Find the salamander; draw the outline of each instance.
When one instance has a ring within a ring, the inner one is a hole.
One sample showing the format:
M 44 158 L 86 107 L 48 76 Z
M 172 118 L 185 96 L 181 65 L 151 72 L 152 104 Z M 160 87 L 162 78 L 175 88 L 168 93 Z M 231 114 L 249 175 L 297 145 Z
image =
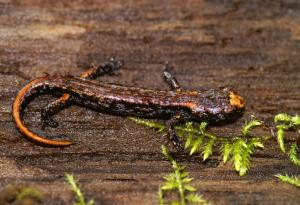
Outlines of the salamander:
M 111 73 L 120 67 L 121 63 L 112 58 L 110 61 L 96 68 L 91 69 L 83 73 L 80 77 L 66 76 L 46 76 L 37 78 L 31 81 L 20 90 L 13 103 L 12 110 L 12 114 L 17 128 L 25 137 L 42 145 L 64 147 L 75 143 L 67 140 L 53 140 L 37 134 L 30 130 L 25 124 L 22 117 L 24 109 L 32 98 L 43 93 L 49 93 L 55 95 L 62 95 L 58 100 L 48 105 L 42 112 L 42 119 L 45 124 L 55 128 L 58 124 L 50 117 L 55 113 L 67 105 L 76 104 L 101 112 L 121 116 L 133 116 L 145 118 L 150 118 L 166 120 L 167 129 L 169 138 L 178 149 L 182 149 L 182 142 L 177 136 L 173 129 L 176 124 L 188 121 L 205 121 L 213 123 L 222 123 L 232 121 L 241 116 L 245 108 L 245 100 L 231 88 L 225 87 L 216 89 L 208 88 L 201 88 L 197 90 L 185 90 L 181 88 L 177 80 L 170 72 L 170 66 L 167 64 L 163 72 L 165 80 L 171 88 L 170 90 L 159 90 L 125 86 L 121 85 L 98 82 L 90 79 L 106 73 Z

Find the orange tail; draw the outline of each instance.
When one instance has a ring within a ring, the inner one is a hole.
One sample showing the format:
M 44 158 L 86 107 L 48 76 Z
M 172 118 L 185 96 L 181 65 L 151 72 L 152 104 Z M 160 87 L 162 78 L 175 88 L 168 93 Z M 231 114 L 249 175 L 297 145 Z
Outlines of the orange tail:
M 13 119 L 14 119 L 17 128 L 20 132 L 22 134 L 27 138 L 42 145 L 48 146 L 63 147 L 71 145 L 76 143 L 71 141 L 57 140 L 51 140 L 47 139 L 44 137 L 34 133 L 27 128 L 23 121 L 21 112 L 25 102 L 27 98 L 46 85 L 45 82 L 50 78 L 48 77 L 43 77 L 30 81 L 27 85 L 22 88 L 16 97 L 13 103 L 12 110 Z

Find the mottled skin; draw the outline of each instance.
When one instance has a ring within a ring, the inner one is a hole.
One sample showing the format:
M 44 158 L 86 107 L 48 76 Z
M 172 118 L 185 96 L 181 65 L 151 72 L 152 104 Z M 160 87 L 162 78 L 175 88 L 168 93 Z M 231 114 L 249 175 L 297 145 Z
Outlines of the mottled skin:
M 22 111 L 27 102 L 31 97 L 44 92 L 55 94 L 65 94 L 60 98 L 59 103 L 55 103 L 48 107 L 46 112 L 43 113 L 45 118 L 48 112 L 52 114 L 58 111 L 58 106 L 59 108 L 66 103 L 75 103 L 105 113 L 122 116 L 133 116 L 168 120 L 167 124 L 169 128 L 169 137 L 177 148 L 181 148 L 181 142 L 174 133 L 173 126 L 179 122 L 186 121 L 208 121 L 214 123 L 220 123 L 234 120 L 241 115 L 244 109 L 244 100 L 229 88 L 217 89 L 202 89 L 195 91 L 182 91 L 174 77 L 165 75 L 166 80 L 174 90 L 168 91 L 155 90 L 102 83 L 89 80 L 80 77 L 64 76 L 66 77 L 56 76 L 52 77 L 48 76 L 35 79 L 26 85 L 18 94 L 13 105 L 13 114 L 17 127 L 21 133 L 30 139 L 44 145 L 65 146 L 72 144 L 72 142 L 68 141 L 49 140 L 30 131 L 24 124 L 21 117 Z M 51 119 L 49 116 L 49 125 L 56 126 L 55 124 L 51 124 Z M 164 71 L 168 74 L 171 73 Z
M 61 93 L 67 93 L 71 96 L 71 100 L 81 105 L 114 115 L 127 116 L 135 116 L 149 118 L 168 119 L 180 112 L 182 113 L 185 120 L 200 121 L 204 120 L 214 122 L 219 122 L 233 117 L 233 115 L 238 114 L 240 110 L 233 106 L 229 102 L 229 94 L 227 89 L 213 90 L 214 89 L 194 91 L 166 91 L 154 90 L 132 87 L 128 87 L 112 84 L 106 84 L 75 77 L 46 77 L 40 79 L 39 83 L 35 83 L 32 91 L 45 90 L 46 87 L 51 92 L 55 91 Z
M 42 119 L 43 127 L 48 126 L 53 127 L 57 127 L 59 123 L 52 119 L 52 116 L 64 108 L 71 104 L 71 96 L 68 94 L 63 94 L 59 99 L 49 104 L 43 109 L 42 110 L 41 115 Z M 83 72 L 80 76 L 81 78 L 94 79 L 100 76 L 108 74 L 112 74 L 122 66 L 122 62 L 115 59 L 115 58 L 111 57 L 108 61 L 105 62 L 101 65 L 97 67 L 95 66 Z

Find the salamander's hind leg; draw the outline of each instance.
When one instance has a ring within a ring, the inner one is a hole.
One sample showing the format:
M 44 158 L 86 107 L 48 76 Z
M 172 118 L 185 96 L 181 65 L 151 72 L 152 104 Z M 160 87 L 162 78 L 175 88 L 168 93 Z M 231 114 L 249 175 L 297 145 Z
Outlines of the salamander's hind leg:
M 170 71 L 173 69 L 173 65 L 172 67 L 171 65 L 167 63 L 164 68 L 163 75 L 166 82 L 171 88 L 173 90 L 180 91 L 181 89 L 181 87 L 178 82 L 176 78 L 172 75 Z
M 53 115 L 57 113 L 61 110 L 65 108 L 71 104 L 71 96 L 68 94 L 63 94 L 59 99 L 49 104 L 45 107 L 42 109 L 41 113 L 42 127 L 43 129 L 47 126 L 53 127 L 54 128 L 58 126 L 60 124 L 52 118 Z
M 174 128 L 178 123 L 182 121 L 182 117 L 180 113 L 174 116 L 166 122 L 167 130 L 167 132 L 165 136 L 167 136 L 170 141 L 171 141 L 175 148 L 179 151 L 183 151 L 183 143 L 182 141 L 177 135 Z
M 72 97 L 68 94 L 63 94 L 59 99 L 49 104 L 42 110 L 41 115 L 43 126 L 43 128 L 47 126 L 53 127 L 57 127 L 58 126 L 58 122 L 56 122 L 53 118 L 52 120 L 52 116 L 71 104 L 70 98 Z M 110 58 L 108 61 L 97 67 L 94 67 L 87 70 L 79 76 L 83 78 L 94 79 L 100 76 L 106 75 L 107 74 L 111 74 L 115 71 L 121 68 L 122 64 L 122 62 L 117 60 L 114 58 Z

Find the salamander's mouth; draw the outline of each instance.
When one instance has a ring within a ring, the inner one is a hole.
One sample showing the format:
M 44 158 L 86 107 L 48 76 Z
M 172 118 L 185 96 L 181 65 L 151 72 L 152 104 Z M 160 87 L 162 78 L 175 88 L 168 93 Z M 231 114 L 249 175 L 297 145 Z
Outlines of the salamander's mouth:
M 229 100 L 231 105 L 237 107 L 238 109 L 242 109 L 245 108 L 245 102 L 244 98 L 243 98 L 235 93 L 236 92 L 230 91 L 229 94 L 230 99 Z

